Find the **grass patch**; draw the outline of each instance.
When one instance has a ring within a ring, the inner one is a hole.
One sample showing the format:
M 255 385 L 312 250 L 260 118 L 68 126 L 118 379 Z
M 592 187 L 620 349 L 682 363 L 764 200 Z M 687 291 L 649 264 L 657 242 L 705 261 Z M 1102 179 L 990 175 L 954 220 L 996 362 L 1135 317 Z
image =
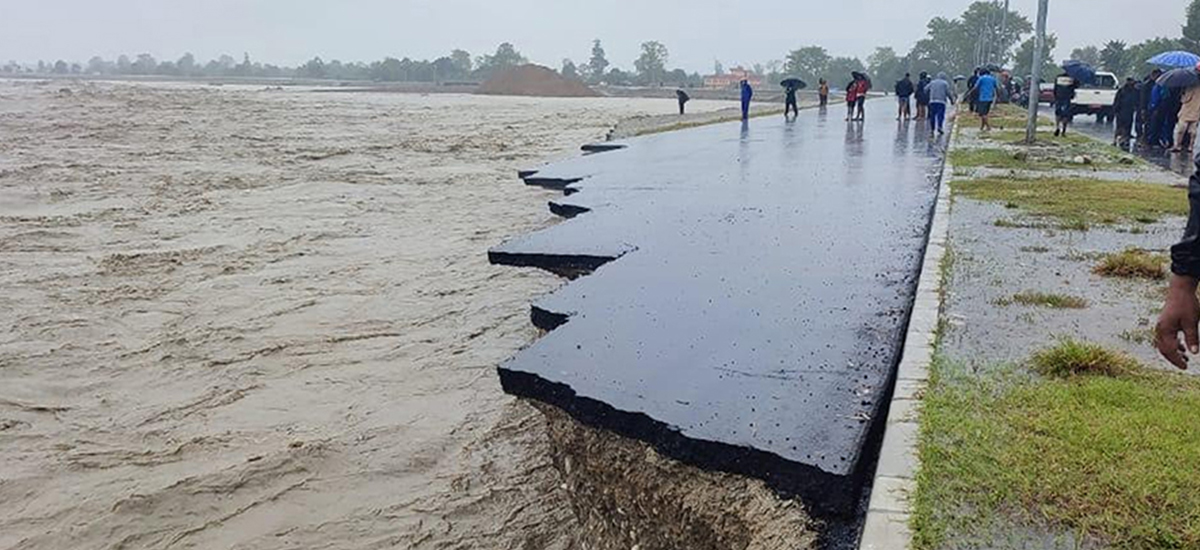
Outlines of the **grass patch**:
M 1043 246 L 1024 246 L 1020 248 L 1020 251 L 1028 253 L 1038 253 L 1038 254 L 1051 252 L 1050 248 Z
M 1034 370 L 1044 376 L 1063 378 L 1080 375 L 1125 376 L 1135 373 L 1140 369 L 1138 362 L 1130 356 L 1093 344 L 1081 342 L 1070 339 L 1064 339 L 1054 346 L 1038 352 L 1033 356 L 1030 363 Z
M 1187 216 L 1189 206 L 1185 190 L 1161 185 L 1076 178 L 1005 178 L 989 177 L 967 181 L 951 182 L 955 190 L 971 198 L 1012 204 L 1035 215 L 1056 217 L 1065 220 L 1091 224 L 1154 218 L 1165 216 Z
M 1124 341 L 1140 345 L 1153 345 L 1156 338 L 1154 328 L 1144 327 L 1141 328 L 1123 331 L 1119 336 Z
M 1058 223 L 1047 223 L 1035 221 L 1025 221 L 1006 219 L 1001 218 L 993 222 L 994 227 L 1007 228 L 1038 229 L 1053 229 L 1065 231 L 1087 231 L 1091 228 L 1087 223 L 1081 220 L 1069 220 Z
M 1075 296 L 1061 294 L 1030 291 L 1024 291 L 996 301 L 998 305 L 1005 306 L 1016 304 L 1030 306 L 1046 307 L 1056 309 L 1083 309 L 1088 307 L 1088 303 L 1085 299 Z
M 1127 278 L 1138 278 L 1156 280 L 1165 278 L 1168 259 L 1165 255 L 1134 248 L 1130 248 L 1123 251 L 1104 255 L 1094 269 L 1095 273 L 1103 276 Z
M 1043 527 L 1099 540 L 1116 549 L 1200 548 L 1200 478 L 1194 466 L 1200 454 L 1200 423 L 1194 420 L 1200 405 L 1200 380 L 1180 375 L 1142 371 L 1126 372 L 1136 366 L 1123 356 L 1084 344 L 1073 343 L 1042 352 L 1038 361 L 1069 372 L 1085 371 L 1091 375 L 1059 377 L 1034 377 L 1013 368 L 981 376 L 971 369 L 937 358 L 931 371 L 932 381 L 924 397 L 919 441 L 920 469 L 912 502 L 915 548 L 943 548 L 950 539 L 988 543 L 979 539 L 994 534 L 999 542 L 1005 540 L 1005 526 Z
M 949 152 L 949 160 L 956 167 L 982 167 L 999 169 L 1022 170 L 1050 170 L 1062 166 L 1067 166 L 1064 162 L 1034 159 L 1027 155 L 1021 155 L 1019 152 L 993 148 L 960 148 Z

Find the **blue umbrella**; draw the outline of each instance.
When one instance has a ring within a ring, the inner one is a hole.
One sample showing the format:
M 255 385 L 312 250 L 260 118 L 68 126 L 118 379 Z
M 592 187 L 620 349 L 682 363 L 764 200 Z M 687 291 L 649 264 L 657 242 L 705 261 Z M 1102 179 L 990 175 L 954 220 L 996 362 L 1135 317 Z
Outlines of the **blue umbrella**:
M 1184 51 L 1169 51 L 1157 55 L 1148 60 L 1149 64 L 1172 67 L 1177 67 L 1186 68 L 1195 67 L 1200 61 L 1200 56 Z
M 1063 63 L 1062 67 L 1067 74 L 1073 79 L 1082 84 L 1089 84 L 1095 79 L 1095 70 L 1089 65 L 1083 62 L 1076 60 L 1068 60 Z

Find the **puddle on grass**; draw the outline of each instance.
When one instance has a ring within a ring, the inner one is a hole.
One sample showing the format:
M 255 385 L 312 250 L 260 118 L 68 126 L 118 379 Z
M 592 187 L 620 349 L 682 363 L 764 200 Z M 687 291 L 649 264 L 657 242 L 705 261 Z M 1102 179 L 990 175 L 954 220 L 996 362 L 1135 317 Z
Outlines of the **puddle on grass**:
M 1029 217 L 999 204 L 955 196 L 950 231 L 954 265 L 950 273 L 945 314 L 949 324 L 942 346 L 949 359 L 969 363 L 981 368 L 1002 363 L 1022 362 L 1033 351 L 1053 344 L 1056 338 L 1069 336 L 1124 350 L 1148 365 L 1167 368 L 1145 336 L 1156 320 L 1167 281 L 1126 280 L 1102 277 L 1091 272 L 1100 255 L 1132 247 L 1163 252 L 1181 236 L 1185 219 L 1168 217 L 1154 224 L 1123 224 L 1093 227 L 1088 231 L 1070 231 L 1032 227 L 996 227 L 995 220 L 1010 220 L 1037 225 L 1055 222 Z M 1065 294 L 1086 299 L 1087 309 L 1059 309 L 1015 304 L 1002 307 L 996 303 L 1021 291 Z

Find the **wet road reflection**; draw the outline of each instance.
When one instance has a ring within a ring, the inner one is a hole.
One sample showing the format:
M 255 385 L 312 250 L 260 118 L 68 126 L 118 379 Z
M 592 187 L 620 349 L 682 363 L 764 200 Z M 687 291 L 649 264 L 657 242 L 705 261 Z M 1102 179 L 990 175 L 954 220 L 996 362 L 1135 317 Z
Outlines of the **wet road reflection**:
M 490 252 L 493 262 L 547 268 L 574 275 L 604 265 L 535 304 L 540 319 L 555 319 L 552 332 L 500 368 L 506 391 L 556 404 L 582 421 L 648 441 L 667 454 L 700 466 L 760 477 L 778 489 L 800 495 L 820 509 L 848 510 L 864 473 L 861 450 L 877 420 L 895 368 L 923 254 L 925 236 L 941 170 L 943 141 L 932 140 L 918 123 L 900 124 L 881 114 L 864 122 L 842 123 L 839 115 L 809 110 L 790 123 L 774 116 L 630 140 L 627 149 L 574 159 L 541 169 L 530 181 L 553 187 L 569 184 L 571 194 L 555 202 L 588 211 L 562 224 L 509 241 Z

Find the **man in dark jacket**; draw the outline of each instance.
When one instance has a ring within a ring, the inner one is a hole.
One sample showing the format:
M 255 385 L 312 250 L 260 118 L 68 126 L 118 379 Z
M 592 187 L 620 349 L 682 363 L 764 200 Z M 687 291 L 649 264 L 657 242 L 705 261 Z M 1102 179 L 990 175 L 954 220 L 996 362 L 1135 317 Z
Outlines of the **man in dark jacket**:
M 973 90 L 980 76 L 980 69 L 977 67 L 967 81 L 967 90 Z M 971 96 L 969 91 L 966 98 L 968 103 L 970 112 L 975 114 L 976 110 L 977 102 L 975 98 Z
M 677 89 L 676 92 L 679 109 L 679 113 L 681 116 L 685 114 L 685 106 L 688 101 L 690 101 L 690 96 L 682 89 Z
M 1130 76 L 1118 91 L 1114 103 L 1116 123 L 1114 145 L 1127 150 L 1131 139 L 1134 118 L 1139 109 L 1140 96 L 1136 80 Z
M 907 72 L 902 79 L 896 82 L 894 90 L 898 100 L 898 113 L 897 120 L 909 120 L 912 118 L 911 107 L 911 97 L 915 91 L 915 87 L 911 79 L 911 75 Z
M 1152 118 L 1151 99 L 1154 86 L 1157 79 L 1161 74 L 1161 70 L 1155 68 L 1141 83 L 1139 87 L 1139 107 L 1137 125 L 1139 145 L 1144 147 L 1150 145 L 1151 125 Z
M 1200 354 L 1200 302 L 1197 298 L 1197 289 L 1200 278 L 1200 173 L 1194 173 L 1189 180 L 1189 192 L 1190 214 L 1183 240 L 1171 248 L 1171 266 L 1172 276 L 1165 304 L 1156 328 L 1156 346 L 1162 355 L 1172 364 L 1181 369 L 1188 369 L 1188 353 L 1195 355 Z M 1200 169 L 1200 155 L 1193 159 Z M 1184 338 L 1181 343 L 1179 335 L 1182 331 Z
M 740 80 L 741 102 L 742 120 L 745 121 L 749 120 L 750 107 L 753 96 L 753 90 L 747 79 Z
M 916 120 L 926 120 L 929 103 L 929 95 L 927 87 L 931 81 L 929 75 L 925 72 L 921 72 L 915 90 L 915 96 L 917 107 Z

